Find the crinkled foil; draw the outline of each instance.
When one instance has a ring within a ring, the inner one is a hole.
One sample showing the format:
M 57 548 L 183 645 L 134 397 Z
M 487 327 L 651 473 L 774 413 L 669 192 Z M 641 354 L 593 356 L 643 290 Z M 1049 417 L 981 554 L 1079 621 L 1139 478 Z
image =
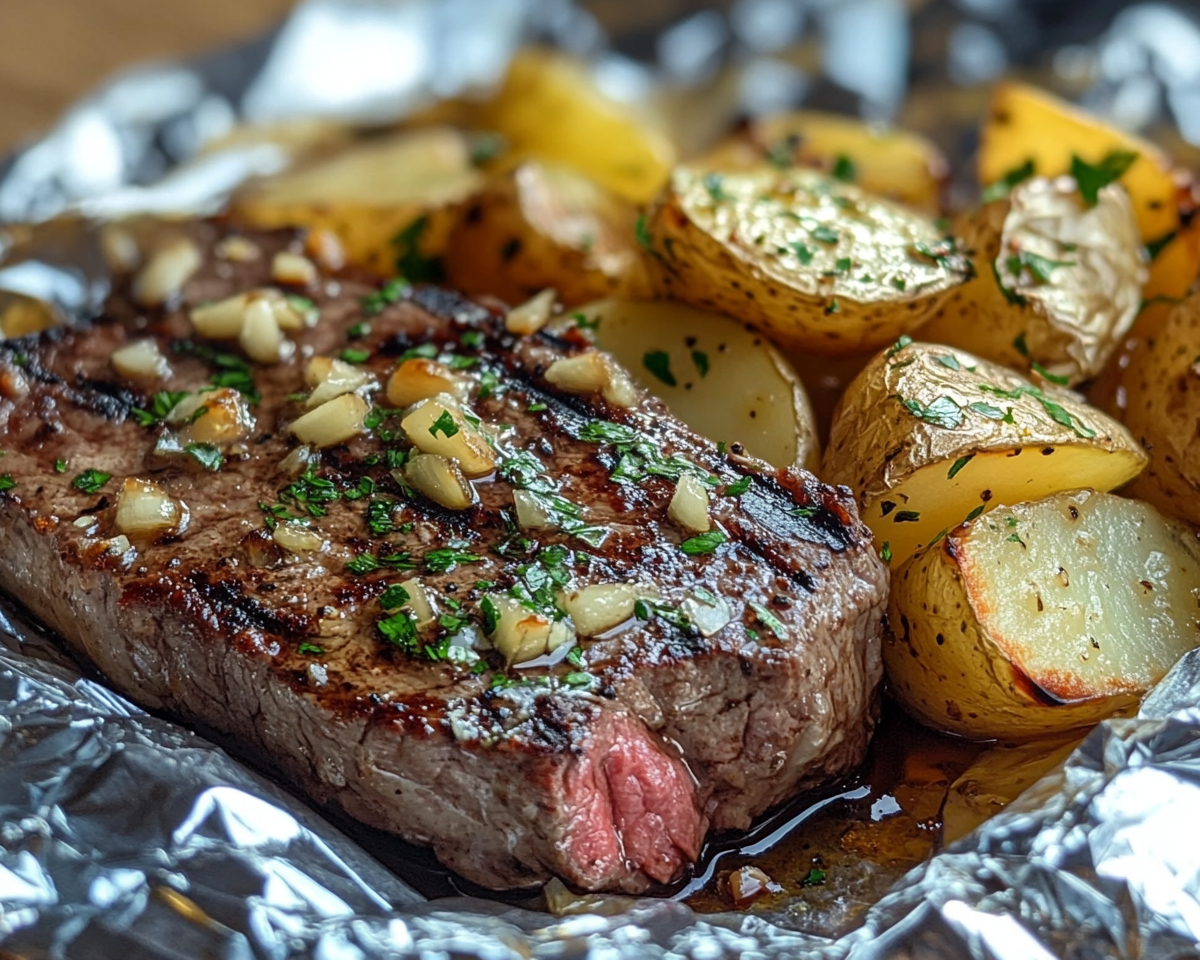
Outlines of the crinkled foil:
M 426 899 L 371 856 L 372 843 L 352 840 L 297 799 L 196 734 L 146 714 L 83 674 L 49 639 L 0 597 L 0 959 L 283 958 L 663 958 L 784 957 L 843 958 L 1168 958 L 1197 956 L 1200 926 L 1200 652 L 1187 656 L 1150 696 L 1137 718 L 1102 723 L 1060 767 L 976 831 L 911 872 L 868 910 L 860 927 L 836 939 L 788 929 L 772 914 L 700 915 L 672 900 L 608 901 L 592 912 L 559 918 L 485 899 Z M 576 4 L 559 0 L 309 0 L 273 35 L 190 64 L 134 70 L 80 103 L 48 135 L 0 165 L 0 223 L 35 222 L 61 214 L 210 211 L 248 174 L 278 169 L 286 160 L 270 147 L 253 146 L 195 161 L 197 151 L 244 119 L 270 121 L 319 114 L 371 124 L 496 80 L 519 43 L 537 38 L 593 57 L 606 88 L 635 99 L 651 88 L 721 92 L 722 109 L 731 115 L 813 103 L 924 126 L 961 158 L 988 84 L 1012 68 L 1043 75 L 1093 108 L 1139 128 L 1160 120 L 1165 105 L 1178 145 L 1200 141 L 1200 27 L 1186 8 L 1157 3 L 1019 3 L 1014 0 L 903 3 L 899 0 L 747 0 L 705 7 L 667 0 Z M 0 231 L 0 288 L 52 301 L 67 317 L 90 313 L 105 294 L 104 272 L 68 226 Z M 919 92 L 950 82 L 976 97 L 921 100 Z

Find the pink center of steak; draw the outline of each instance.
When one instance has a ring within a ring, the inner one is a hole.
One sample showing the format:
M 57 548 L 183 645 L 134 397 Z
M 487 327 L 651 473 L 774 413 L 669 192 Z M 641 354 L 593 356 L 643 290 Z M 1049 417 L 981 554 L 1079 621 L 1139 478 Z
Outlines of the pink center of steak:
M 572 767 L 566 778 L 566 802 L 572 813 L 566 837 L 567 857 L 578 869 L 577 883 L 596 888 L 616 877 L 642 874 L 662 884 L 676 878 L 684 864 L 695 861 L 707 826 L 697 809 L 693 779 L 682 761 L 666 754 L 635 719 L 621 714 L 589 740 L 584 754 Z

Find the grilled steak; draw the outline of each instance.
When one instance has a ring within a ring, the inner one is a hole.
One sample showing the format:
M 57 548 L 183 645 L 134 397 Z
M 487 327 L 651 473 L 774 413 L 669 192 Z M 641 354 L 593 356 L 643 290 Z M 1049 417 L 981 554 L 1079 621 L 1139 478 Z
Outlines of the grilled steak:
M 231 237 L 220 223 L 187 226 L 196 271 L 178 251 L 118 285 L 96 324 L 0 345 L 0 583 L 90 659 L 117 689 L 144 706 L 221 732 L 272 763 L 316 801 L 425 845 L 466 878 L 497 889 L 532 884 L 556 874 L 580 888 L 636 891 L 676 878 L 697 855 L 707 829 L 740 828 L 796 791 L 846 773 L 860 761 L 872 730 L 886 577 L 847 491 L 830 488 L 799 469 L 774 471 L 696 436 L 594 355 L 583 330 L 510 334 L 503 312 L 433 288 L 376 287 L 350 275 L 306 275 L 308 264 L 274 255 L 304 250 L 304 237 L 286 232 Z M 242 310 L 241 342 L 254 354 L 264 348 L 248 332 L 255 296 L 293 321 L 278 364 L 248 363 L 237 344 L 200 338 Z M 415 377 L 443 377 L 437 418 L 394 410 L 382 388 L 400 360 Z M 308 421 L 306 447 L 295 438 L 314 388 L 332 396 L 358 385 L 331 409 L 370 414 L 345 442 L 329 443 L 330 424 Z M 710 507 L 712 530 L 681 528 L 678 498 Z M 144 381 L 148 353 L 164 379 Z M 363 388 L 364 370 L 381 389 Z

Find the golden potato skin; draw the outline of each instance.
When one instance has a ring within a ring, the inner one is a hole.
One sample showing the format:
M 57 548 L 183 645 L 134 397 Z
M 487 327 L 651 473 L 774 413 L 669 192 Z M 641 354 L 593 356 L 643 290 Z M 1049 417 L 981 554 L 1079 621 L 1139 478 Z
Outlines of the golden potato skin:
M 611 297 L 638 299 L 652 294 L 643 251 L 636 243 L 635 230 L 639 214 L 634 206 L 569 168 L 531 160 L 493 175 L 479 192 L 466 204 L 449 235 L 444 262 L 449 283 L 469 295 L 492 295 L 516 305 L 548 287 L 555 288 L 560 302 L 568 308 L 596 299 Z
M 1018 373 L 960 350 L 936 344 L 902 341 L 876 356 L 847 388 L 836 410 L 820 474 L 823 480 L 853 489 L 863 520 L 872 528 L 880 545 L 888 544 L 897 566 L 943 531 L 956 526 L 976 510 L 988 511 L 1001 501 L 1035 498 L 1086 485 L 1108 490 L 1132 479 L 1146 464 L 1146 454 L 1123 425 L 1085 403 L 1079 395 L 1049 384 L 1037 388 Z M 943 418 L 913 412 L 943 409 Z
M 1152 143 L 1111 126 L 1075 106 L 1037 88 L 1019 82 L 1005 82 L 995 89 L 982 130 L 977 166 L 978 179 L 983 186 L 995 183 L 1031 159 L 1037 175 L 1050 177 L 1069 172 L 1073 153 L 1094 164 L 1114 150 L 1137 152 L 1138 158 L 1119 180 L 1131 196 L 1143 242 L 1149 244 L 1171 238 L 1152 264 L 1144 296 L 1184 297 L 1200 270 L 1200 218 L 1194 217 L 1197 207 L 1196 184 L 1193 176 Z
M 867 192 L 916 208 L 932 216 L 939 216 L 950 173 L 949 163 L 937 146 L 920 134 L 892 128 L 884 129 L 854 117 L 811 110 L 803 110 L 753 119 L 694 163 L 709 169 L 760 167 L 765 161 L 778 165 L 788 163 L 832 172 L 844 167 L 843 176 Z
M 395 275 L 398 250 L 393 240 L 423 217 L 419 240 L 420 255 L 433 258 L 444 252 L 450 231 L 457 218 L 457 205 L 481 186 L 482 176 L 471 162 L 471 144 L 466 133 L 446 127 L 429 127 L 351 145 L 274 176 L 250 183 L 231 199 L 229 214 L 234 221 L 262 228 L 297 226 L 329 230 L 340 239 L 348 262 L 384 275 Z
M 969 277 L 971 264 L 957 253 L 957 244 L 921 215 L 814 171 L 798 168 L 716 173 L 693 167 L 678 167 L 648 215 L 646 239 L 654 256 L 655 282 L 661 294 L 697 307 L 722 312 L 754 325 L 782 346 L 800 348 L 825 356 L 844 356 L 876 348 L 923 324 L 933 313 L 949 291 Z
M 1130 484 L 1128 492 L 1189 523 L 1200 527 L 1200 365 L 1200 292 L 1171 307 L 1162 325 L 1133 350 L 1121 378 L 1125 393 L 1125 423 L 1147 449 L 1150 461 L 1144 473 Z
M 1086 209 L 1070 181 L 1037 177 L 1016 185 L 1007 198 L 993 201 L 977 211 L 957 218 L 953 229 L 976 264 L 976 276 L 951 292 L 921 333 L 922 339 L 955 346 L 1024 373 L 1034 365 L 1072 385 L 1098 375 L 1133 323 L 1141 303 L 1145 278 L 1144 255 L 1127 193 L 1114 185 L 1101 190 L 1097 205 Z M 1051 264 L 1046 278 L 1021 265 L 1014 273 L 1008 263 L 1023 249 L 1040 255 L 1039 270 Z

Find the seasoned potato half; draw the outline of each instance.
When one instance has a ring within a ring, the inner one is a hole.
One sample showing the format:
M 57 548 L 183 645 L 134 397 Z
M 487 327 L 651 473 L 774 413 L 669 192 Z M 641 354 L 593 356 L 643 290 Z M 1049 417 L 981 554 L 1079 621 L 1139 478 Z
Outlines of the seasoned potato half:
M 724 316 L 671 303 L 607 300 L 586 305 L 559 322 L 592 330 L 599 345 L 612 354 L 645 387 L 665 401 L 673 413 L 699 433 L 714 440 L 743 444 L 748 454 L 782 468 L 796 463 L 815 471 L 820 455 L 812 410 L 800 380 L 784 357 L 761 334 Z
M 904 341 L 876 357 L 849 386 L 835 415 L 821 473 L 824 481 L 848 485 L 856 494 L 863 519 L 873 529 L 883 556 L 896 566 L 955 526 L 992 508 L 996 504 L 1032 500 L 1086 485 L 1104 491 L 1127 483 L 1145 466 L 1146 454 L 1123 426 L 1087 404 L 1075 393 L 1049 385 L 1040 388 L 1013 371 L 950 347 Z
M 472 164 L 469 136 L 445 126 L 404 132 L 384 139 L 365 141 L 289 172 L 253 183 L 232 200 L 231 213 L 236 220 L 260 227 L 299 226 L 329 229 L 341 239 L 348 261 L 387 274 L 395 273 L 397 248 L 392 241 L 424 217 L 420 254 L 430 256 L 441 253 L 454 218 L 454 207 L 481 186 L 482 176 Z
M 556 165 L 532 161 L 494 175 L 470 201 L 451 232 L 444 260 L 449 283 L 469 294 L 492 294 L 517 305 L 549 286 L 555 288 L 561 303 L 570 306 L 607 296 L 645 298 L 652 294 L 643 251 L 634 239 L 638 214 L 636 207 L 571 169 Z
M 618 195 L 638 204 L 648 202 L 665 182 L 676 153 L 662 126 L 635 106 L 614 101 L 602 93 L 593 78 L 577 59 L 544 49 L 526 49 L 515 57 L 496 96 L 481 106 L 472 120 L 478 129 L 498 132 L 508 148 L 509 156 L 538 158 L 557 162 L 580 171 Z
M 1125 402 L 1125 423 L 1136 438 L 1144 444 L 1150 456 L 1147 470 L 1130 486 L 1130 494 L 1145 499 L 1167 513 L 1200 526 L 1200 338 L 1200 294 L 1194 294 L 1170 309 L 1162 325 L 1131 352 L 1121 378 Z
M 928 218 L 891 202 L 874 197 L 855 186 L 804 168 L 764 169 L 719 174 L 692 167 L 679 167 L 649 215 L 647 239 L 656 258 L 656 277 L 664 294 L 692 305 L 723 312 L 756 326 L 777 342 L 836 357 L 879 347 L 926 322 L 950 290 L 965 281 L 971 273 L 970 262 L 958 254 L 956 240 L 941 233 Z
M 1196 208 L 1195 179 L 1154 144 L 1108 125 L 1077 107 L 1036 88 L 1019 83 L 1003 83 L 995 90 L 982 131 L 977 169 L 979 182 L 985 185 L 1001 183 L 1014 172 L 1031 165 L 1032 173 L 1051 177 L 1071 172 L 1073 155 L 1092 165 L 1102 165 L 1113 153 L 1130 152 L 1138 154 L 1119 179 L 1131 197 L 1142 241 L 1156 251 L 1146 288 L 1146 297 L 1183 297 L 1200 270 L 1200 220 L 1193 217 Z
M 884 655 L 892 695 L 923 723 L 967 737 L 1016 741 L 1074 729 L 1133 706 L 1185 652 L 1200 644 L 1200 547 L 1194 534 L 1144 503 L 1096 491 L 1075 491 L 994 511 L 951 532 L 942 543 L 915 556 L 894 576 L 887 618 L 894 635 L 885 642 Z
M 922 339 L 953 345 L 1015 369 L 1033 370 L 1058 382 L 1074 384 L 1098 374 L 1133 323 L 1141 304 L 1145 255 L 1127 193 L 1118 185 L 1100 189 L 1095 206 L 1086 206 L 1070 177 L 1029 179 L 1015 186 L 1007 198 L 995 201 L 957 223 L 955 231 L 973 256 L 977 273 L 971 281 L 953 291 L 933 319 L 920 330 Z
M 822 169 L 859 186 L 870 193 L 912 206 L 936 217 L 940 211 L 942 195 L 949 178 L 949 163 L 935 144 L 919 134 L 873 124 L 844 115 L 805 110 L 753 119 L 693 165 L 712 169 L 757 167 L 766 162 L 778 166 L 791 164 Z

